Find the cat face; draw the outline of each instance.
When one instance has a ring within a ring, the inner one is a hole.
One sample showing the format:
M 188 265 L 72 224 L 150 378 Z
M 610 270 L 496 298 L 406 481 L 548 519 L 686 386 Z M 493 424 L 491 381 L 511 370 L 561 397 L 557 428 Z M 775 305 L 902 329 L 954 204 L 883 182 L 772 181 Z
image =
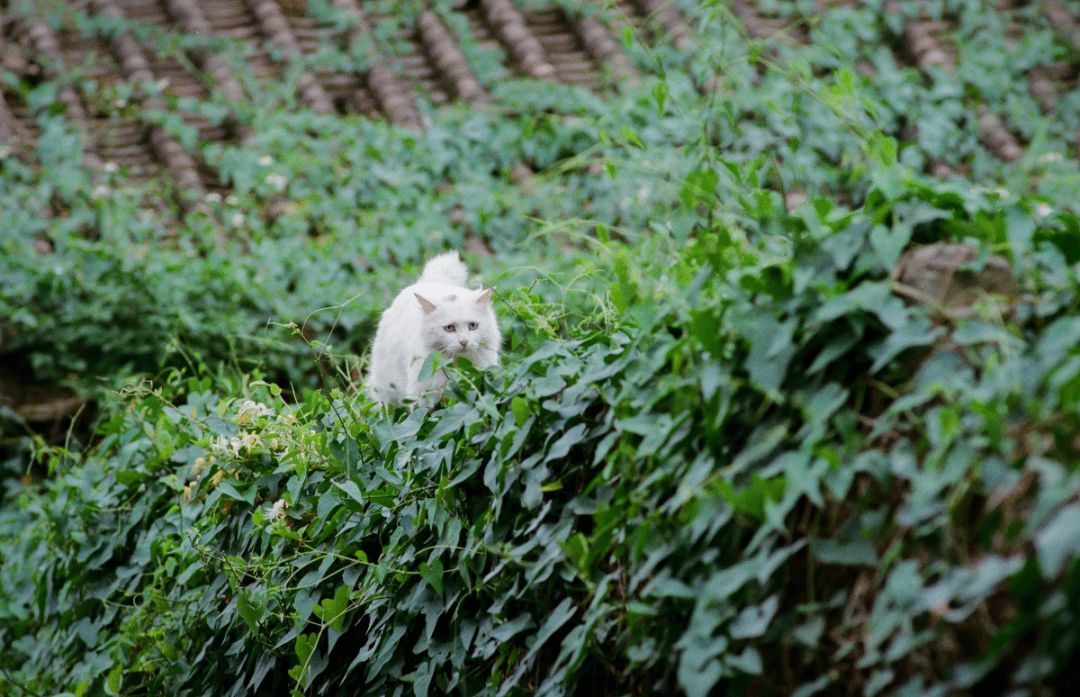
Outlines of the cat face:
M 431 350 L 437 350 L 449 357 L 475 352 L 482 347 L 486 347 L 491 335 L 492 325 L 495 321 L 491 309 L 492 289 L 481 291 L 463 291 L 453 294 L 430 298 L 417 294 L 415 296 L 423 312 L 423 334 L 426 346 Z

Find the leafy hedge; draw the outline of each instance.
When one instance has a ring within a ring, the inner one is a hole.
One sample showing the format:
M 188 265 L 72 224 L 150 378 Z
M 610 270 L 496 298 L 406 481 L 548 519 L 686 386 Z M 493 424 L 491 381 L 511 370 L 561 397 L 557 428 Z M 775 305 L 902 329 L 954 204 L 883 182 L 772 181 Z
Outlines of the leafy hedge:
M 463 46 L 494 101 L 487 111 L 423 107 L 425 131 L 300 111 L 286 82 L 238 112 L 253 138 L 232 147 L 204 143 L 173 114 L 141 114 L 179 137 L 233 190 L 167 233 L 176 211 L 148 208 L 168 187 L 80 169 L 76 138 L 57 114 L 56 85 L 7 74 L 43 133 L 31 158 L 0 158 L 0 340 L 41 381 L 128 386 L 101 404 L 102 418 L 87 449 L 37 446 L 34 464 L 17 449 L 0 470 L 0 694 L 568 694 L 1063 694 L 1076 683 L 1080 592 L 1077 416 L 1080 397 L 1080 222 L 1076 219 L 1075 88 L 1044 114 L 1026 83 L 1029 67 L 1070 54 L 1036 8 L 989 12 L 977 3 L 945 4 L 958 29 L 957 70 L 927 78 L 886 50 L 900 32 L 900 14 L 842 4 L 807 22 L 799 2 L 766 5 L 812 35 L 806 46 L 750 40 L 721 4 L 684 2 L 697 37 L 686 50 L 628 42 L 643 82 L 615 96 L 503 79 L 502 61 L 475 41 Z M 361 351 L 377 312 L 432 247 L 455 247 L 480 239 L 497 254 L 482 271 L 498 287 L 509 352 L 503 368 L 485 373 L 454 367 L 455 388 L 438 410 L 382 412 L 354 389 L 313 391 L 311 350 L 293 334 L 265 331 L 266 321 L 306 323 L 321 356 Z M 889 274 L 906 248 L 945 240 L 976 245 L 980 254 L 957 273 L 975 278 L 991 254 L 1007 256 L 1019 295 L 981 300 L 968 313 L 908 302 L 919 295 Z M 1030 143 L 1019 162 L 1001 163 L 974 135 L 979 103 L 993 104 Z M 982 186 L 916 178 L 931 161 L 969 170 Z M 85 81 L 79 89 L 108 115 L 120 88 Z M 229 107 L 183 99 L 175 108 L 220 119 Z M 524 184 L 510 175 L 524 162 L 537 174 Z M 358 56 L 319 54 L 362 71 Z M 925 3 L 899 3 L 913 16 Z
M 122 694 L 376 693 L 385 694 L 840 694 L 1055 693 L 1075 678 L 1080 604 L 1080 476 L 1076 472 L 1080 377 L 1077 258 L 1080 222 L 1069 212 L 1042 218 L 969 189 L 931 188 L 909 179 L 890 196 L 876 189 L 862 208 L 846 211 L 821 198 L 747 236 L 739 225 L 700 218 L 691 238 L 657 233 L 633 247 L 608 241 L 589 269 L 611 283 L 595 311 L 558 340 L 529 340 L 501 369 L 483 374 L 457 365 L 453 391 L 438 410 L 381 412 L 361 394 L 310 392 L 288 404 L 275 384 L 214 384 L 177 373 L 157 386 L 131 390 L 129 406 L 101 426 L 97 447 L 74 459 L 54 451 L 54 478 L 22 491 L 0 515 L 0 574 L 0 682 L 27 693 Z M 957 239 L 1007 253 L 1023 286 L 1017 299 L 984 298 L 967 314 L 937 312 L 901 300 L 888 273 L 907 244 Z M 744 201 L 759 211 L 779 207 L 778 195 L 759 190 Z
M 694 220 L 678 195 L 701 158 L 716 151 L 740 167 L 757 161 L 770 188 L 860 202 L 869 189 L 862 152 L 875 132 L 905 140 L 898 161 L 922 171 L 931 161 L 948 163 L 987 186 L 1003 186 L 1018 196 L 1040 195 L 1052 205 L 1080 200 L 1074 153 L 1080 90 L 1064 88 L 1052 110 L 1043 113 L 1028 84 L 1029 69 L 1072 54 L 1035 6 L 989 11 L 977 2 L 934 6 L 906 0 L 886 14 L 874 3 L 809 10 L 806 3 L 765 2 L 760 10 L 811 32 L 808 44 L 751 40 L 723 3 L 682 2 L 694 38 L 685 50 L 648 42 L 631 31 L 624 46 L 642 74 L 641 84 L 599 94 L 565 86 L 510 79 L 496 49 L 472 38 L 459 12 L 444 12 L 494 104 L 486 110 L 419 104 L 428 127 L 420 133 L 367 119 L 309 113 L 296 101 L 295 73 L 267 85 L 245 68 L 243 42 L 215 36 L 213 50 L 231 58 L 240 80 L 259 96 L 257 103 L 231 104 L 221 96 L 169 98 L 167 113 L 143 112 L 128 105 L 136 86 L 80 79 L 76 69 L 54 81 L 3 71 L 0 77 L 33 117 L 40 134 L 32 154 L 0 156 L 0 356 L 25 363 L 35 382 L 72 385 L 85 393 L 170 367 L 227 361 L 300 385 L 315 385 L 303 342 L 267 323 L 307 323 L 307 332 L 345 351 L 361 351 L 385 293 L 399 281 L 398 266 L 421 263 L 426 251 L 481 240 L 508 266 L 550 267 L 564 240 L 541 237 L 529 218 L 550 221 L 557 232 L 589 233 L 597 225 L 634 238 L 662 220 L 680 228 Z M 230 190 L 204 202 L 211 215 L 178 213 L 168 181 L 131 182 L 122 168 L 90 174 L 82 167 L 80 142 L 58 101 L 58 88 L 70 81 L 102 117 L 137 118 L 167 130 Z M 902 18 L 927 12 L 955 17 L 958 33 L 957 70 L 927 77 L 898 63 L 886 46 L 896 41 Z M 380 56 L 403 50 L 393 38 L 426 3 L 371 0 L 369 19 L 380 26 L 349 52 L 329 41 L 304 59 L 305 68 L 367 71 L 367 42 L 377 42 Z M 993 156 L 977 137 L 978 103 L 997 107 L 1028 144 L 1025 158 L 1009 164 Z M 36 12 L 52 26 L 93 37 L 111 35 L 116 23 L 59 3 L 18 3 L 11 12 Z M 160 28 L 132 22 L 147 50 L 171 57 L 183 46 L 206 46 L 207 37 L 162 35 Z M 251 138 L 227 145 L 206 141 L 184 119 L 193 115 L 215 123 L 234 117 Z M 356 35 L 325 0 L 308 3 L 314 15 L 353 39 Z M 529 7 L 561 7 L 572 15 L 599 12 L 586 4 L 540 0 Z M 512 180 L 520 164 L 538 174 L 527 185 Z

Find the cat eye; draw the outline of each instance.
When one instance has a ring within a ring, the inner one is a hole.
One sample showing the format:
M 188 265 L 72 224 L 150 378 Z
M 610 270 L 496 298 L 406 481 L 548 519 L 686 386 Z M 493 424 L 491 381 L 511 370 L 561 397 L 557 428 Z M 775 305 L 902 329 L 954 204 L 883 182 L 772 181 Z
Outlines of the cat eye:
M 479 327 L 477 322 L 470 322 L 468 325 L 468 329 L 471 330 L 475 330 Z
M 443 327 L 444 330 L 449 333 L 453 333 L 457 330 L 455 324 L 448 324 Z

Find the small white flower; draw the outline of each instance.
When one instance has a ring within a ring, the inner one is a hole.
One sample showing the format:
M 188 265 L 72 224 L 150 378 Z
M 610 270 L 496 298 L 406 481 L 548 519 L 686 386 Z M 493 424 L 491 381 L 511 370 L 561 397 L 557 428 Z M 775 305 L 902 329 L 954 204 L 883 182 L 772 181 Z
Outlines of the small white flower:
M 231 437 L 222 435 L 212 440 L 210 444 L 211 451 L 216 454 L 226 457 L 235 457 L 239 455 L 241 443 L 239 438 Z
M 1037 218 L 1045 218 L 1053 214 L 1053 208 L 1047 203 L 1040 202 L 1034 206 L 1034 212 Z
M 273 164 L 273 159 L 268 155 L 264 155 L 259 158 L 258 164 L 263 167 L 267 167 Z
M 278 192 L 283 192 L 287 186 L 288 180 L 284 175 L 273 173 L 266 176 L 265 183 Z
M 1041 163 L 1050 163 L 1059 162 L 1063 159 L 1062 154 L 1058 152 L 1051 151 L 1043 154 L 1038 158 Z
M 285 510 L 287 507 L 287 503 L 284 499 L 280 499 L 274 502 L 267 512 L 266 516 L 268 520 L 273 521 L 281 518 L 284 514 Z
M 260 417 L 273 415 L 274 411 L 265 405 L 261 404 L 249 399 L 244 401 L 240 406 L 238 413 L 239 421 L 246 422 L 254 418 L 256 419 Z
M 1008 198 L 1011 196 L 1010 192 L 1006 189 L 1002 187 L 998 187 L 992 190 L 1000 197 L 1004 199 Z
M 128 104 L 127 100 L 123 98 L 119 98 L 114 101 L 114 106 L 119 109 L 125 108 Z
M 240 448 L 247 451 L 252 451 L 257 449 L 262 446 L 262 439 L 257 433 L 251 432 L 242 432 L 240 439 Z
M 238 198 L 234 194 L 230 194 L 225 197 L 225 202 L 227 205 L 234 206 L 238 204 Z
M 209 192 L 206 196 L 206 201 L 212 203 L 220 203 L 222 199 L 221 195 L 216 192 Z
M 155 82 L 156 86 L 159 91 L 164 91 L 169 86 L 170 82 L 168 78 L 162 77 Z
M 225 457 L 237 457 L 243 452 L 250 452 L 261 448 L 263 443 L 259 434 L 248 431 L 243 431 L 237 436 L 220 436 L 211 440 L 210 449 L 213 454 Z
M 239 212 L 234 213 L 231 219 L 232 225 L 235 227 L 239 227 L 243 226 L 245 219 L 243 214 Z
M 270 407 L 265 405 L 248 400 L 247 403 L 252 406 L 250 408 L 257 412 L 261 416 L 269 416 L 274 414 L 274 410 Z
M 114 161 L 109 161 L 103 164 L 103 171 L 110 174 L 118 171 L 118 166 Z
M 101 185 L 97 185 L 93 190 L 94 197 L 99 198 L 105 198 L 109 196 L 110 192 L 109 186 Z

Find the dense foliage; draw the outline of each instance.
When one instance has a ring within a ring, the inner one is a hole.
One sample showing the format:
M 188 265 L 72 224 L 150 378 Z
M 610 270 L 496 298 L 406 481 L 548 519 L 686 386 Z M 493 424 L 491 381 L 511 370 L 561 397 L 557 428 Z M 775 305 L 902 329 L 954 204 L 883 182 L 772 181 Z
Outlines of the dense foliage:
M 1080 443 L 1080 227 L 1076 159 L 1065 156 L 1077 114 L 1040 117 L 1014 75 L 987 76 L 996 35 L 967 3 L 955 8 L 967 47 L 955 72 L 930 85 L 876 48 L 894 29 L 870 6 L 830 10 L 805 46 L 750 42 L 717 6 L 685 8 L 714 39 L 684 50 L 630 46 L 640 66 L 661 67 L 663 75 L 606 97 L 519 80 L 491 85 L 497 107 L 430 111 L 424 132 L 267 106 L 250 114 L 251 142 L 206 153 L 235 189 L 164 236 L 146 186 L 128 186 L 122 172 L 105 184 L 77 166 L 66 126 L 50 109 L 54 83 L 24 86 L 45 131 L 32 161 L 0 161 L 3 347 L 42 380 L 65 381 L 100 397 L 102 414 L 87 444 L 14 443 L 0 516 L 0 687 L 15 694 L 641 694 L 1058 694 L 1074 683 L 1080 643 Z M 476 264 L 495 287 L 508 350 L 503 366 L 483 373 L 452 365 L 453 387 L 437 409 L 382 411 L 352 384 L 377 312 L 428 253 L 479 238 L 496 254 Z M 978 250 L 956 278 L 975 278 L 1001 255 L 1019 288 L 1003 295 L 980 292 L 964 307 L 934 301 L 892 273 L 906 249 L 939 242 L 962 242 Z M 931 122 L 972 113 L 971 95 L 1004 99 L 1033 128 L 1030 155 L 1014 165 L 994 161 L 965 128 Z M 920 175 L 930 159 L 967 166 L 979 183 Z M 1042 29 L 1031 29 L 1031 53 L 1061 51 Z M 895 139 L 908 120 L 920 122 L 919 138 L 900 148 Z M 523 161 L 539 173 L 527 183 L 509 175 Z M 874 62 L 874 73 L 857 77 L 852 55 Z M 724 99 L 701 85 L 721 71 Z M 996 67 L 1022 75 L 1023 60 Z
M 73 689 L 98 677 L 111 690 L 225 695 L 285 687 L 331 695 L 341 689 L 485 692 L 591 690 L 707 694 L 718 681 L 740 691 L 767 675 L 770 690 L 926 693 L 1009 681 L 1019 687 L 1050 686 L 1077 651 L 1077 477 L 1068 465 L 1076 456 L 1078 285 L 1057 240 L 1078 241 L 1077 219 L 1067 215 L 1038 227 L 1023 209 L 918 188 L 891 201 L 877 195 L 860 211 L 837 211 L 824 201 L 754 244 L 726 225 L 700 226 L 689 240 L 656 233 L 633 254 L 612 242 L 598 271 L 615 280 L 604 306 L 588 322 L 489 375 L 461 367 L 453 394 L 439 410 L 382 414 L 361 395 L 312 391 L 288 405 L 273 384 L 220 385 L 175 374 L 158 387 L 136 389 L 128 408 L 101 426 L 99 444 L 76 464 L 57 461 L 54 479 L 22 495 L 4 515 L 4 577 L 6 666 L 36 689 Z M 972 316 L 934 321 L 923 306 L 905 307 L 884 276 L 899 247 L 882 241 L 913 234 L 920 239 L 965 238 L 1015 247 L 1014 261 L 1032 280 L 1023 299 L 1006 308 L 989 300 Z

